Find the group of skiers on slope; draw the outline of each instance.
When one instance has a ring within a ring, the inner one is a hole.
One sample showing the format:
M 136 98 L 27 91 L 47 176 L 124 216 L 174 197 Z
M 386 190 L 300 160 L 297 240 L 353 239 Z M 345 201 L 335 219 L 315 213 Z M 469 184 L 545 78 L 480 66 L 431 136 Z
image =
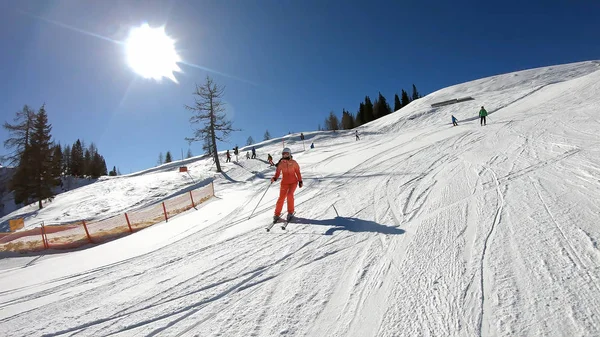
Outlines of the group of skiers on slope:
M 479 112 L 480 122 L 481 126 L 487 125 L 486 124 L 486 117 L 488 114 L 489 113 L 485 110 L 484 106 L 481 106 L 481 108 Z M 451 116 L 453 126 L 458 126 L 458 121 L 454 115 Z
M 247 151 L 246 155 L 246 159 L 255 159 L 256 157 L 256 151 L 254 147 L 252 147 L 252 155 L 250 155 L 250 151 Z M 237 146 L 233 148 L 233 152 L 236 157 L 236 161 L 238 161 L 239 147 Z M 226 162 L 231 162 L 231 155 L 228 149 L 226 152 Z
M 268 153 L 268 160 L 271 166 L 276 166 L 276 170 L 275 174 L 271 179 L 271 184 L 277 181 L 281 175 L 282 179 L 280 186 L 280 192 L 273 215 L 273 222 L 276 222 L 280 219 L 284 201 L 287 205 L 287 220 L 290 221 L 294 216 L 295 211 L 294 200 L 294 193 L 297 187 L 302 189 L 303 185 L 302 177 L 299 165 L 293 158 L 291 150 L 287 147 L 282 150 L 282 158 L 274 165 L 272 156 Z M 486 125 L 486 117 L 488 114 L 482 105 L 479 113 L 481 125 Z M 457 119 L 452 115 L 453 126 L 457 126 Z M 253 146 L 252 151 L 252 158 L 256 157 L 255 149 Z M 357 129 L 355 135 L 357 142 L 360 138 Z M 304 135 L 301 133 L 301 140 L 304 140 Z M 314 148 L 314 143 L 312 143 L 310 148 Z M 234 150 L 237 155 L 237 146 Z M 247 152 L 247 159 L 249 155 Z
M 294 193 L 297 187 L 302 189 L 303 185 L 302 177 L 299 165 L 293 158 L 291 149 L 286 147 L 281 152 L 282 158 L 276 163 L 274 163 L 271 154 L 268 154 L 268 161 L 270 165 L 276 167 L 275 175 L 271 179 L 271 184 L 277 181 L 281 175 L 282 179 L 280 186 L 280 193 L 276 205 L 272 222 L 276 222 L 280 219 L 284 201 L 287 205 L 287 220 L 290 221 L 293 217 L 295 212 L 294 201 Z M 252 146 L 252 157 L 248 151 L 246 154 L 247 159 L 256 158 L 256 149 Z M 231 156 L 228 149 L 226 153 L 227 162 L 231 162 Z M 233 150 L 237 161 L 237 156 L 239 152 L 237 145 Z M 357 142 L 360 138 L 357 129 L 355 135 Z M 304 136 L 301 132 L 300 140 L 304 140 Z M 311 143 L 310 149 L 314 149 L 314 143 Z

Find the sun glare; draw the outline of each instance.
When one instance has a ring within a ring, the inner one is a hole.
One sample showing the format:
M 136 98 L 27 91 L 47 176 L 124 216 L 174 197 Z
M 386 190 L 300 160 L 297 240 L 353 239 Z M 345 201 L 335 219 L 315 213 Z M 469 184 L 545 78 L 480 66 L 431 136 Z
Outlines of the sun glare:
M 165 32 L 164 27 L 152 28 L 147 24 L 143 24 L 142 26 L 131 29 L 129 36 L 125 44 L 127 58 L 129 66 L 138 74 L 145 78 L 160 80 L 164 77 L 176 82 L 177 81 L 173 73 L 181 70 L 177 64 L 181 60 L 175 49 L 174 40 L 167 36 Z

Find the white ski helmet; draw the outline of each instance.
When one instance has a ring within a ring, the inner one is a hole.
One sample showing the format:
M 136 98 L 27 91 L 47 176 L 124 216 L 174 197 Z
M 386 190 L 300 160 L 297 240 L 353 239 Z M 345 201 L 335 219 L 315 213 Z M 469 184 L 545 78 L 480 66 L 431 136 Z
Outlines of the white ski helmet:
M 292 153 L 290 149 L 291 148 L 287 148 L 287 147 L 283 149 L 282 152 L 282 156 L 284 152 L 285 154 L 286 152 L 290 154 L 291 157 Z

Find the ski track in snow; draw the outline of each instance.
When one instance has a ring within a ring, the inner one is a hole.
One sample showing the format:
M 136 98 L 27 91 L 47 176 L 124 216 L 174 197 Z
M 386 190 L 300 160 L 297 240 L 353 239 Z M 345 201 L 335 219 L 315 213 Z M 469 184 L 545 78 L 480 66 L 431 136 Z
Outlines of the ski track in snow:
M 278 194 L 278 185 L 267 186 L 274 169 L 261 159 L 223 164 L 224 175 L 210 173 L 211 159 L 191 158 L 185 164 L 205 182 L 214 179 L 217 197 L 194 210 L 124 238 L 83 250 L 58 254 L 6 258 L 0 261 L 0 334 L 4 336 L 558 336 L 600 335 L 600 259 L 598 222 L 600 187 L 600 158 L 597 113 L 600 103 L 600 63 L 584 62 L 496 76 L 443 89 L 414 102 L 400 111 L 358 128 L 362 139 L 355 142 L 353 132 L 306 132 L 307 142 L 315 142 L 317 148 L 306 150 L 295 134 L 284 138 L 304 172 L 304 187 L 296 190 L 296 219 L 283 231 L 277 226 L 266 232 Z M 106 193 L 106 188 L 128 194 L 113 205 L 104 199 L 91 214 L 103 209 L 117 213 L 127 205 L 142 206 L 164 196 L 154 187 L 137 191 L 136 183 L 159 177 L 174 190 L 191 185 L 172 172 L 178 164 L 151 169 L 66 193 L 64 203 L 81 194 Z M 259 159 L 280 150 L 281 139 L 257 144 Z M 430 103 L 471 95 L 475 100 L 433 109 Z M 486 126 L 480 126 L 476 114 L 482 104 L 491 112 Z M 40 219 L 57 218 L 58 206 L 35 215 Z M 460 120 L 458 128 L 447 123 L 452 113 Z M 256 204 L 268 187 L 262 203 Z

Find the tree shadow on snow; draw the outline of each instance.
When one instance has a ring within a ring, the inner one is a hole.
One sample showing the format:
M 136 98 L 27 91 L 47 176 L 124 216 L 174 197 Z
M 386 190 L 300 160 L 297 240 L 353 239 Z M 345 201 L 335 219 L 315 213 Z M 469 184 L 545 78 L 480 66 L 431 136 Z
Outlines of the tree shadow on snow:
M 368 220 L 346 217 L 336 217 L 332 219 L 324 219 L 320 220 L 314 219 L 310 219 L 299 217 L 295 217 L 292 223 L 299 224 L 313 225 L 334 226 L 333 228 L 329 228 L 324 234 L 327 235 L 331 235 L 336 231 L 343 230 L 353 232 L 369 232 L 385 234 L 402 234 L 406 232 L 403 229 L 384 225 Z
M 248 178 L 244 181 L 251 181 L 257 178 L 264 179 L 265 179 L 265 172 L 269 171 L 269 169 L 267 168 L 261 171 L 258 171 L 249 169 L 245 166 L 240 163 L 235 163 L 236 165 L 250 173 L 254 175 L 253 176 L 249 178 Z M 249 160 L 253 160 L 255 159 L 251 159 Z M 261 160 L 259 161 L 263 161 L 264 162 L 265 161 Z
M 222 171 L 221 174 L 225 179 L 231 183 L 240 183 L 240 182 L 232 178 L 226 173 Z

